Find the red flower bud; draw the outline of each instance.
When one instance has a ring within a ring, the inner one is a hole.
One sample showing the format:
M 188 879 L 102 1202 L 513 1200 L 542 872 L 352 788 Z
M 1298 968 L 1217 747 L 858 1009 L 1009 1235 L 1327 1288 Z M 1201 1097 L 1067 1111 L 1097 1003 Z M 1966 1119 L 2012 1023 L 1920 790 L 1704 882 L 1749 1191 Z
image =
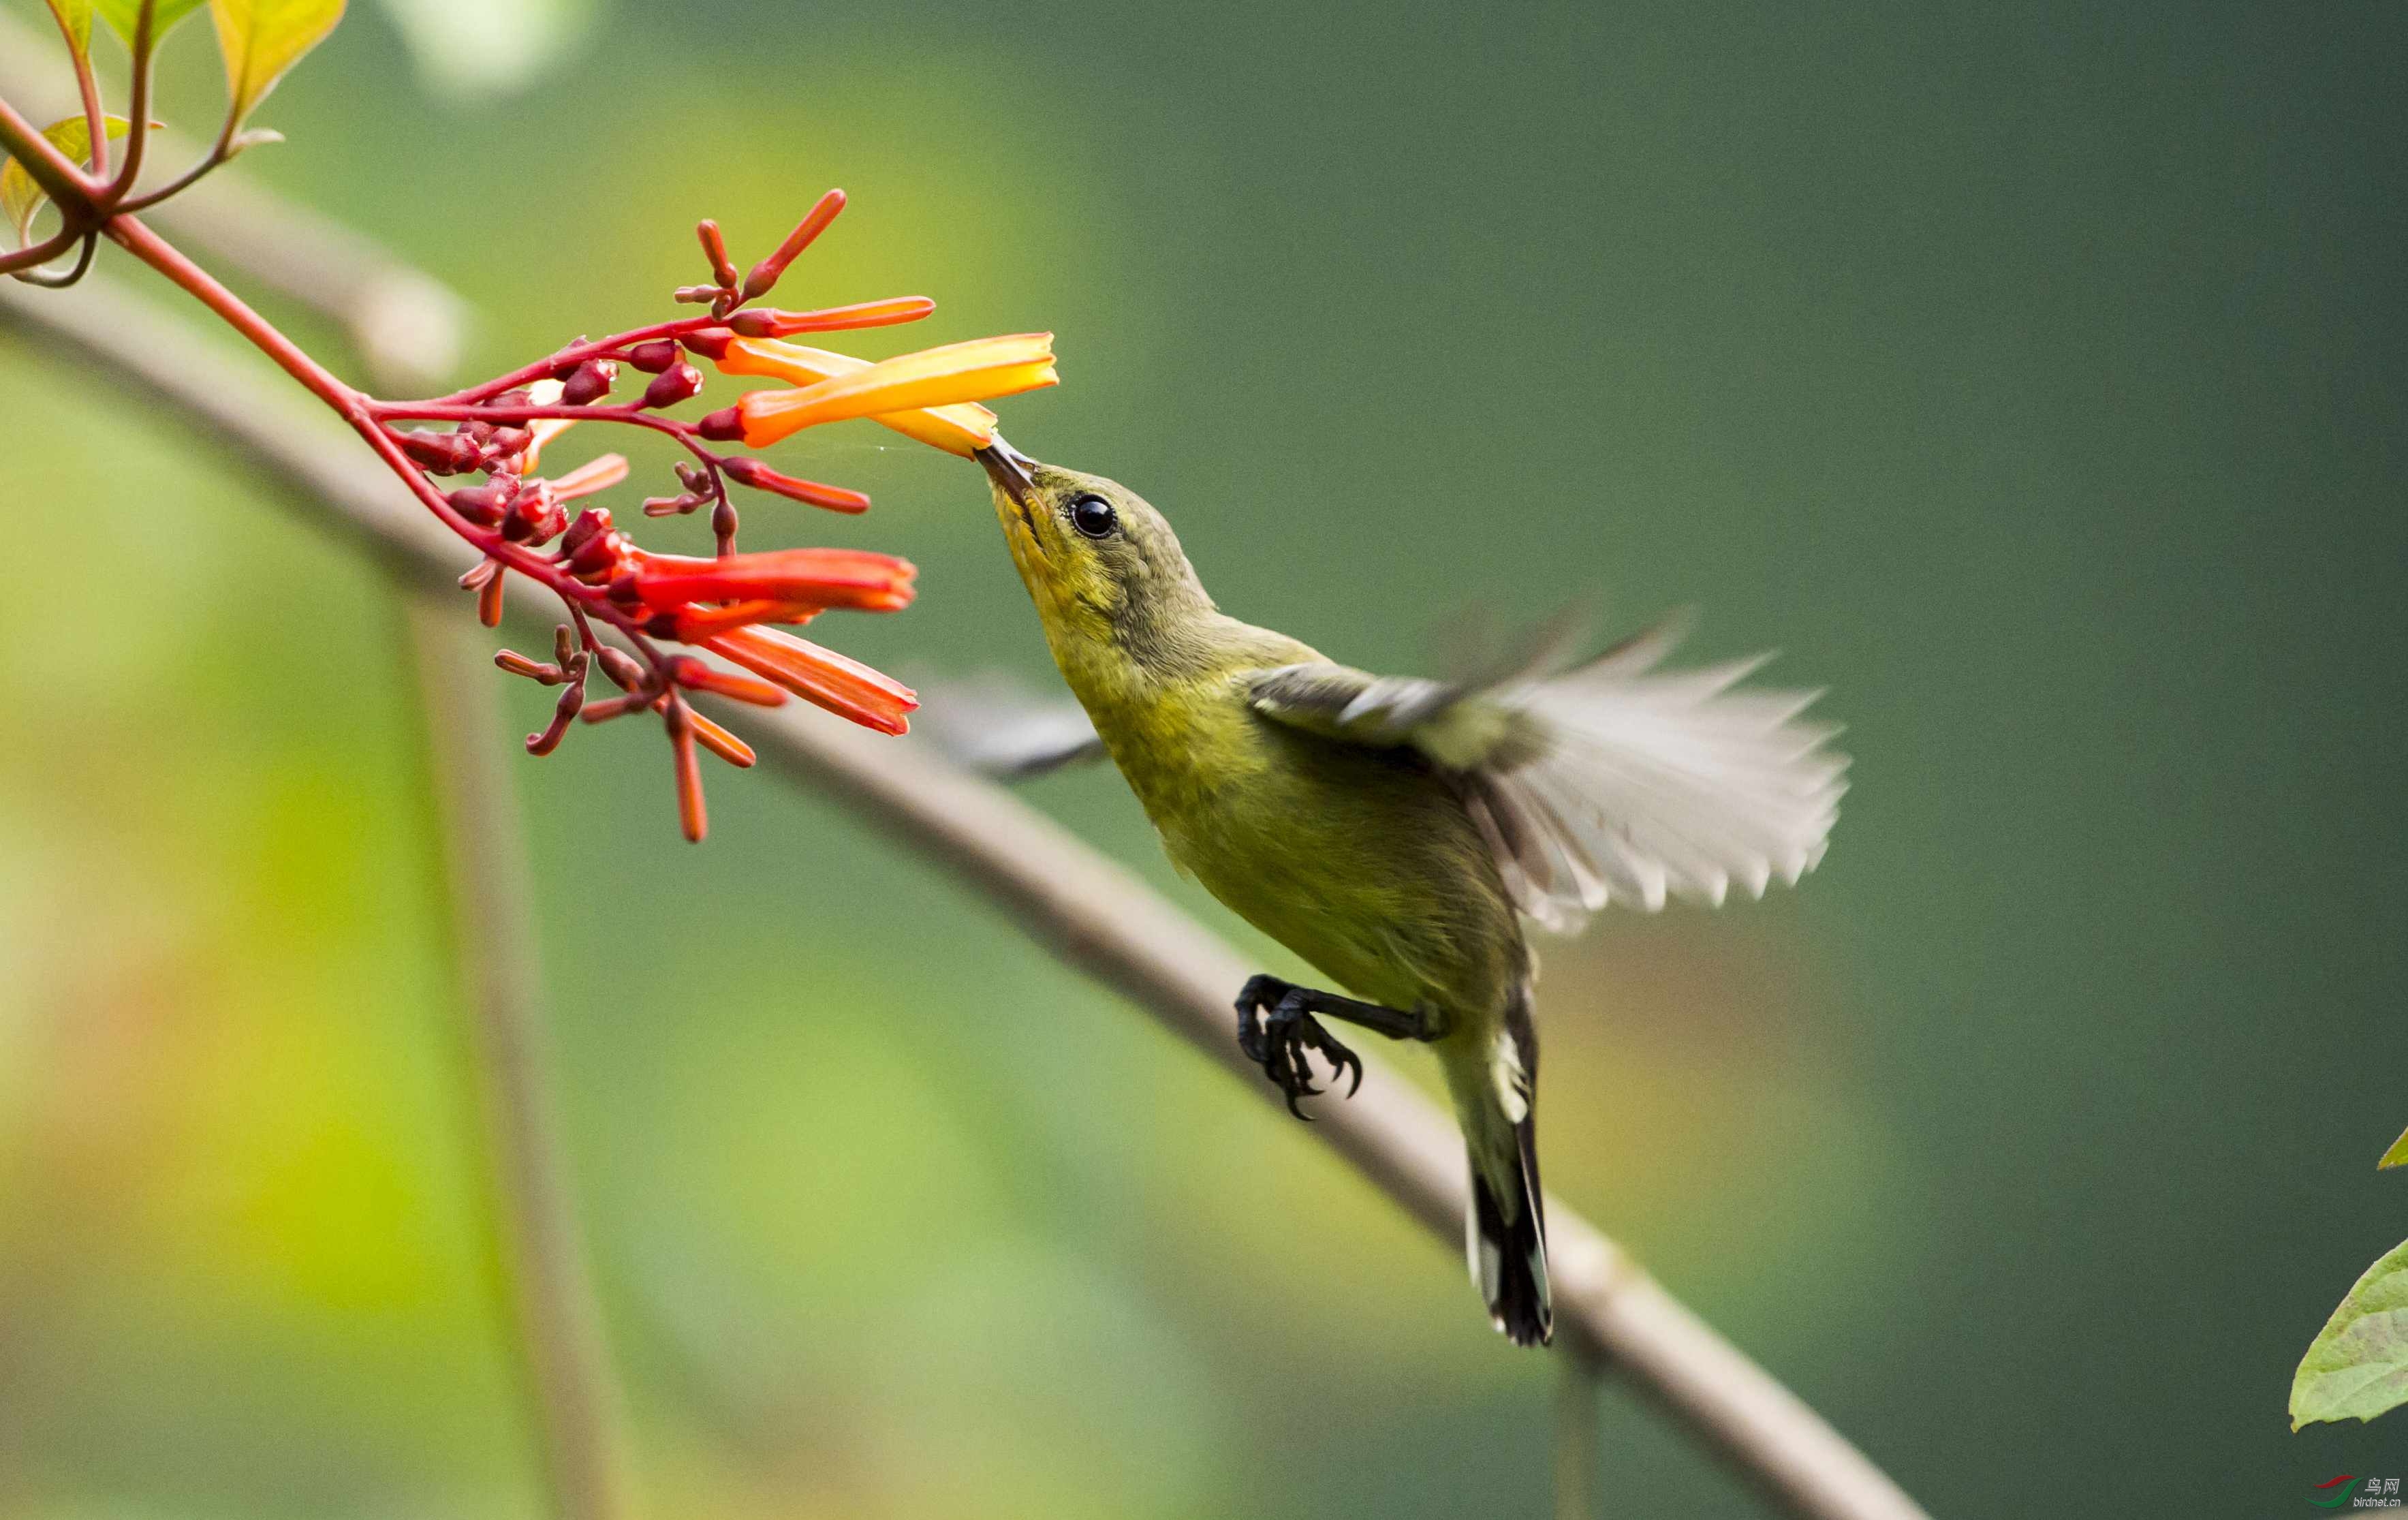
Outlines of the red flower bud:
M 501 526 L 503 537 L 512 542 L 540 544 L 561 533 L 567 524 L 566 511 L 559 503 L 552 481 L 538 480 L 524 482 Z
M 743 434 L 743 423 L 738 409 L 733 406 L 706 414 L 696 424 L 696 432 L 703 438 L 713 441 L 730 441 L 740 439 Z
M 453 509 L 466 519 L 482 527 L 493 528 L 500 523 L 518 484 L 514 479 L 506 477 L 477 487 L 466 488 L 451 493 L 447 499 Z
M 606 360 L 589 360 L 578 366 L 564 382 L 561 399 L 564 404 L 573 406 L 589 405 L 608 394 L 615 382 L 617 367 L 615 363 Z
M 832 510 L 853 513 L 867 510 L 871 499 L 861 493 L 785 475 L 751 457 L 738 455 L 724 460 L 722 466 L 727 476 L 746 485 Z
M 635 692 L 644 684 L 645 670 L 642 665 L 621 650 L 604 644 L 597 652 L 600 665 L 606 677 L 624 691 Z
M 458 474 L 476 467 L 480 449 L 475 439 L 460 433 L 444 433 L 412 430 L 394 435 L 402 450 L 412 461 L 432 474 Z
M 640 371 L 656 374 L 664 371 L 680 361 L 679 344 L 673 339 L 656 339 L 637 345 L 627 351 L 628 364 Z
M 737 289 L 738 278 L 726 251 L 722 233 L 715 221 L 705 219 L 698 222 L 696 229 L 698 239 L 711 266 L 715 280 L 722 288 L 729 290 Z
M 556 749 L 583 705 L 583 688 L 581 683 L 570 683 L 565 687 L 556 704 L 552 718 L 544 731 L 527 737 L 526 749 L 530 754 L 538 756 L 547 755 Z
M 647 409 L 659 409 L 677 405 L 697 394 L 703 387 L 704 380 L 699 370 L 690 364 L 680 361 L 663 371 L 647 386 L 641 405 Z
M 635 712 L 645 710 L 657 705 L 659 699 L 654 694 L 639 692 L 629 695 L 609 699 L 585 706 L 581 712 L 582 721 L 589 724 L 595 724 Z
M 767 294 L 794 260 L 824 231 L 843 208 L 847 198 L 841 189 L 829 190 L 772 254 L 759 263 L 748 273 L 741 290 L 742 299 L 750 301 Z
M 680 340 L 688 351 L 699 356 L 716 361 L 725 356 L 728 345 L 734 335 L 728 327 L 710 327 L 683 335 Z
M 505 649 L 496 652 L 494 658 L 496 667 L 509 673 L 534 680 L 547 686 L 560 684 L 566 679 L 563 671 L 556 666 L 536 662 L 510 650 Z
M 612 527 L 612 518 L 609 509 L 597 507 L 581 510 L 566 533 L 560 546 L 562 552 L 572 554 L 598 535 L 606 533 Z

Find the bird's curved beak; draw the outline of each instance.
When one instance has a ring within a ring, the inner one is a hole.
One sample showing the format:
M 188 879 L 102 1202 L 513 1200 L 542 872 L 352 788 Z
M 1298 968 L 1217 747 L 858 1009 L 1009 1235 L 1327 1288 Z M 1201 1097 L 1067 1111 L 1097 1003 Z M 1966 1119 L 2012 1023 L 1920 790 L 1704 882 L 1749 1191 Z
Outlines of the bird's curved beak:
M 1019 508 L 1025 519 L 1033 507 L 1034 480 L 1029 467 L 1032 463 L 998 436 L 989 445 L 975 451 L 975 456 L 993 480 Z
M 1032 466 L 1036 463 L 1016 451 L 998 435 L 990 445 L 975 451 L 975 455 L 994 483 L 1001 498 L 1008 499 L 1017 510 L 1031 550 L 1040 557 L 1045 553 L 1033 518 L 1037 496 Z

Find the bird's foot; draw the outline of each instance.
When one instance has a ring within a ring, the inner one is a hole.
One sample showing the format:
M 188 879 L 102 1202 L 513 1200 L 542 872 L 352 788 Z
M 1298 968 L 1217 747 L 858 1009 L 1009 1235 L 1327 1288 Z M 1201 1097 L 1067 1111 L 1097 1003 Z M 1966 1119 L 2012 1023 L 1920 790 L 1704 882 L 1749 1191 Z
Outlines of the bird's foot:
M 1348 1097 L 1359 1090 L 1363 1069 L 1360 1058 L 1332 1036 L 1309 1009 L 1311 991 L 1269 975 L 1250 977 L 1237 1000 L 1240 1045 L 1243 1054 L 1262 1067 L 1267 1078 L 1283 1093 L 1292 1114 L 1306 1120 L 1297 1101 L 1324 1091 L 1315 1085 L 1305 1052 L 1318 1052 L 1333 1071 L 1333 1080 L 1351 1077 Z

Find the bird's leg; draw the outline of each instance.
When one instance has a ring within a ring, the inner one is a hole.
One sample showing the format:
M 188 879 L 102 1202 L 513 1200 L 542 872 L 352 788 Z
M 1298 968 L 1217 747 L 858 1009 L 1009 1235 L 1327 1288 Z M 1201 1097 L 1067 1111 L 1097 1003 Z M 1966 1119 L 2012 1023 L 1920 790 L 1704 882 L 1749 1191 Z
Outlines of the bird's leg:
M 1437 1019 L 1426 1013 L 1405 1011 L 1295 984 L 1263 973 L 1249 978 L 1237 1000 L 1240 1051 L 1262 1067 L 1268 1079 L 1284 1094 L 1291 1112 L 1303 1119 L 1298 1098 L 1318 1094 L 1304 1052 L 1318 1051 L 1339 1077 L 1351 1074 L 1350 1096 L 1359 1088 L 1363 1065 L 1351 1050 L 1329 1034 L 1315 1013 L 1344 1019 L 1393 1039 L 1433 1040 L 1440 1033 Z

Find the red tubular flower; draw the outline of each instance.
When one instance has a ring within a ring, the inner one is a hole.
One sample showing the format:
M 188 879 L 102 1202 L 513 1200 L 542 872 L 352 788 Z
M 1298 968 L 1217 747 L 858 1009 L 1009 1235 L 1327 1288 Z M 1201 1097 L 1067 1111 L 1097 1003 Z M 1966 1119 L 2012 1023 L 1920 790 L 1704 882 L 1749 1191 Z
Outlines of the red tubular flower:
M 742 299 L 749 302 L 767 294 L 790 264 L 831 223 L 846 204 L 846 194 L 841 189 L 830 189 L 772 254 L 754 265 L 748 273 L 741 290 Z
M 862 493 L 785 475 L 752 457 L 739 455 L 723 461 L 724 472 L 744 485 L 832 510 L 852 513 L 866 511 L 871 504 L 870 498 Z
M 647 607 L 672 611 L 690 603 L 758 600 L 877 611 L 898 610 L 911 602 L 916 567 L 905 559 L 872 552 L 843 549 L 806 548 L 706 559 L 644 554 L 620 584 L 631 585 L 636 598 Z
M 896 736 L 909 731 L 907 714 L 918 706 L 914 692 L 874 669 L 806 641 L 755 624 L 700 640 L 700 646 L 718 653 L 812 703 L 860 724 Z
M 715 221 L 705 218 L 697 223 L 697 237 L 713 271 L 718 285 L 724 291 L 738 288 L 738 278 L 726 251 L 722 232 Z

